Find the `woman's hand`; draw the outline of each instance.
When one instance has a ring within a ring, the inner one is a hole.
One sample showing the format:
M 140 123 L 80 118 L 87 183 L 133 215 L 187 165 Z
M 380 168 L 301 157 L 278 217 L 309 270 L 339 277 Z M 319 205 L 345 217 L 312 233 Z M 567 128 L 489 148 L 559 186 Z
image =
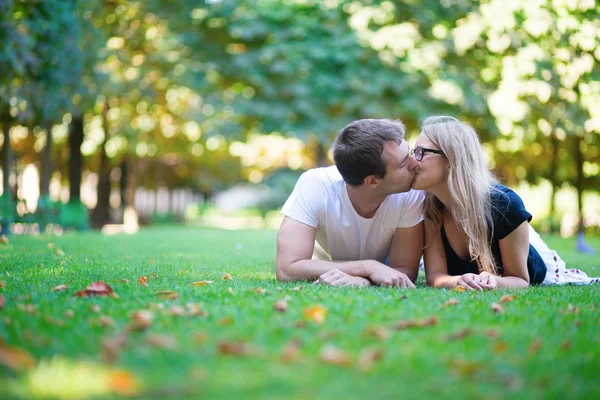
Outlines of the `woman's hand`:
M 482 285 L 482 279 L 480 275 L 475 274 L 471 273 L 467 273 L 459 277 L 456 286 L 460 286 L 467 290 L 476 290 L 481 291 L 485 288 Z
M 346 273 L 338 269 L 333 269 L 321 275 L 315 282 L 317 284 L 326 284 L 332 286 L 336 286 L 340 287 L 347 286 L 355 286 L 359 287 L 366 286 L 370 286 L 371 282 L 367 279 L 359 276 L 353 276 Z
M 480 280 L 480 285 L 485 289 L 497 289 L 498 287 L 498 281 L 497 276 L 485 271 L 479 274 Z

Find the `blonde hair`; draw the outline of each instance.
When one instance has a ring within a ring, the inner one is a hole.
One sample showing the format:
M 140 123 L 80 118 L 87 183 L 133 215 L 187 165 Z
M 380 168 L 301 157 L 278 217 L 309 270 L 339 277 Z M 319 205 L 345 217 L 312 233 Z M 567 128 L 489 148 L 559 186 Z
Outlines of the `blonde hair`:
M 478 136 L 474 129 L 452 117 L 446 116 L 435 116 L 427 118 L 423 123 L 422 133 L 438 147 L 442 150 L 449 162 L 449 169 L 447 181 L 448 188 L 453 202 L 451 213 L 453 218 L 468 237 L 468 246 L 471 259 L 476 261 L 480 272 L 485 271 L 497 275 L 497 269 L 491 249 L 491 239 L 493 231 L 491 194 L 497 182 L 489 170 L 485 161 Z M 427 193 L 424 206 L 425 217 L 440 225 L 443 221 L 443 205 L 432 193 Z

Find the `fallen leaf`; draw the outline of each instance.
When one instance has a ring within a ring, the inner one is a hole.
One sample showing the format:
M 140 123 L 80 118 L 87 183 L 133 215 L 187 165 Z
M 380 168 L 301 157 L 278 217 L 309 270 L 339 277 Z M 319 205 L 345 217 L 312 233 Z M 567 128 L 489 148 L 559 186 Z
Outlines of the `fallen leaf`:
M 208 316 L 208 312 L 202 309 L 200 305 L 192 303 L 187 303 L 186 306 L 189 316 L 192 317 L 198 316 L 199 317 L 204 317 Z
M 390 337 L 392 333 L 391 329 L 388 328 L 383 326 L 370 326 L 365 329 L 364 333 L 365 335 L 374 337 L 381 340 L 385 340 L 389 338 Z
M 0 288 L 4 289 L 5 287 L 6 289 L 6 283 L 3 279 L 1 282 L 0 280 Z
M 192 282 L 191 285 L 194 286 L 205 286 L 209 285 L 213 283 L 213 281 L 208 280 L 204 280 L 202 281 Z
M 140 286 L 141 285 L 145 287 L 147 287 L 147 283 L 148 279 L 146 276 L 141 276 L 139 279 Z
M 567 311 L 569 313 L 577 314 L 579 313 L 579 309 L 575 306 L 571 305 L 573 304 L 568 304 Z
M 67 285 L 63 284 L 56 286 L 51 289 L 51 292 L 59 291 L 63 291 L 68 289 Z
M 275 310 L 283 313 L 287 311 L 287 300 L 285 299 L 280 299 L 273 305 L 273 309 Z
M 205 343 L 209 338 L 208 334 L 207 334 L 204 332 L 199 332 L 194 335 L 194 341 L 197 343 Z
M 0 310 L 2 310 L 4 308 L 5 304 L 5 298 L 3 294 L 0 294 Z
M 69 309 L 65 311 L 65 317 L 68 318 L 72 318 L 74 317 L 74 313 L 73 310 Z
M 401 330 L 416 327 L 420 327 L 420 328 L 437 325 L 438 321 L 437 316 L 432 316 L 427 318 L 419 320 L 409 320 L 399 321 L 396 325 L 396 330 Z
M 505 351 L 508 347 L 508 343 L 507 343 L 503 341 L 496 341 L 493 346 L 493 351 L 496 353 L 501 353 Z
M 472 376 L 481 370 L 481 363 L 474 361 L 458 360 L 452 359 L 451 366 L 453 367 L 454 371 L 461 375 Z
M 303 311 L 303 315 L 306 319 L 311 320 L 316 323 L 321 324 L 324 322 L 327 312 L 326 308 L 319 304 L 318 305 L 314 305 L 304 309 Z
M 485 335 L 490 338 L 496 338 L 500 336 L 500 334 L 498 330 L 494 329 L 490 329 L 484 332 Z
M 127 333 L 123 332 L 115 336 L 101 338 L 101 346 L 103 353 L 105 363 L 111 364 L 115 362 L 119 355 L 122 350 L 127 345 L 129 337 Z
M 150 344 L 158 348 L 173 350 L 178 347 L 178 343 L 177 338 L 173 335 L 166 335 L 150 334 L 146 336 L 146 341 Z
M 185 314 L 185 310 L 182 306 L 178 305 L 173 305 L 170 310 L 171 314 L 177 316 L 182 316 Z
M 250 348 L 247 343 L 243 342 L 238 342 L 222 341 L 217 344 L 218 353 L 222 355 L 243 356 L 250 354 Z
M 228 293 L 231 295 L 235 295 L 235 294 L 232 288 L 230 286 L 228 289 Z
M 514 296 L 514 297 L 507 294 L 506 294 L 502 296 L 499 301 L 501 303 L 507 303 L 513 301 L 516 296 Z
M 113 290 L 111 286 L 102 281 L 97 281 L 87 286 L 86 289 L 77 292 L 72 296 L 83 297 L 90 297 L 99 296 L 101 297 L 106 296 L 110 296 L 118 299 L 118 296 Z
M 232 276 L 228 273 L 227 273 L 223 276 L 222 280 L 233 280 Z
M 34 315 L 36 312 L 36 306 L 33 304 L 18 304 L 16 308 L 27 313 L 31 315 Z
M 9 241 L 6 235 L 2 235 L 0 238 L 0 242 L 3 244 L 9 244 Z
M 361 371 L 366 372 L 370 371 L 373 367 L 375 363 L 383 358 L 383 352 L 379 349 L 363 349 L 360 354 L 358 360 L 358 367 Z
M 32 355 L 25 350 L 17 347 L 12 346 L 8 346 L 0 342 L 0 364 L 3 364 L 16 371 L 28 368 L 32 368 L 36 365 L 36 361 Z
M 443 303 L 441 307 L 445 307 L 457 305 L 458 304 L 458 300 L 456 298 L 452 298 Z
M 491 303 L 491 305 L 490 305 L 493 311 L 502 315 L 502 314 L 506 313 L 505 312 L 501 305 L 497 303 Z
M 264 288 L 260 287 L 252 290 L 254 291 L 254 292 L 258 294 L 261 294 L 266 293 L 267 290 Z
M 445 341 L 450 341 L 463 339 L 468 336 L 472 334 L 472 329 L 468 328 L 464 328 L 454 333 L 444 336 L 443 339 Z
M 303 287 L 304 286 L 300 285 L 290 289 L 290 291 L 301 291 Z
M 319 358 L 323 363 L 327 364 L 343 366 L 348 366 L 352 364 L 351 358 L 347 352 L 340 349 L 332 345 L 324 345 L 320 351 Z
M 531 356 L 535 356 L 538 352 L 541 347 L 542 343 L 540 339 L 534 339 L 531 343 L 528 350 L 528 354 Z
M 95 313 L 99 313 L 101 311 L 101 307 L 97 304 L 94 304 L 93 306 L 92 304 L 91 311 Z
M 64 321 L 54 318 L 50 316 L 45 316 L 44 319 L 46 322 L 50 324 L 55 326 L 62 327 L 65 325 Z
M 132 315 L 130 327 L 131 330 L 143 330 L 147 328 L 151 325 L 154 318 L 154 313 L 148 310 L 139 310 Z
M 129 280 L 124 278 L 120 280 L 122 281 L 120 282 L 128 284 L 129 282 Z
M 560 348 L 564 351 L 566 351 L 570 349 L 571 347 L 571 341 L 568 339 L 561 343 Z
M 139 384 L 134 376 L 129 372 L 125 370 L 118 370 L 110 373 L 108 386 L 112 392 L 120 396 L 125 396 L 130 397 L 136 395 L 139 391 Z
M 158 297 L 164 300 L 173 300 L 178 298 L 179 296 L 179 294 L 177 292 L 168 290 L 162 290 L 164 291 L 159 291 L 155 293 Z
M 320 332 L 319 337 L 320 340 L 325 342 L 330 340 L 334 338 L 340 334 L 340 332 L 336 330 L 333 330 L 329 331 Z
M 109 316 L 103 315 L 101 315 L 99 319 L 100 326 L 105 327 L 114 327 L 115 325 L 115 320 Z
M 60 257 L 64 256 L 65 255 L 64 251 L 60 249 L 56 249 L 55 252 L 56 255 Z
M 218 320 L 217 323 L 218 326 L 228 326 L 232 324 L 234 320 L 233 319 L 231 316 L 227 316 Z
M 283 348 L 281 352 L 280 358 L 282 362 L 286 363 L 290 363 L 298 361 L 300 357 L 300 342 L 297 338 L 288 342 Z
M 461 286 L 457 286 L 452 289 L 459 292 L 465 292 L 465 288 Z
M 51 249 L 55 247 L 54 243 L 50 242 L 50 244 L 49 242 L 47 246 L 49 250 L 50 249 Z

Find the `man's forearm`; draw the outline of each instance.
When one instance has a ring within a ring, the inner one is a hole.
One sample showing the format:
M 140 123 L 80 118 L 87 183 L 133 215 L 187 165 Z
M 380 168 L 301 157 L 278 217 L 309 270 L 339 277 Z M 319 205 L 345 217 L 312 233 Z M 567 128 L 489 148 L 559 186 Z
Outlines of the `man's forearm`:
M 320 260 L 298 260 L 282 268 L 278 268 L 277 278 L 281 281 L 304 280 L 315 280 L 325 273 L 336 268 L 350 275 L 368 278 L 377 262 L 373 260 L 362 260 L 356 261 L 336 262 Z

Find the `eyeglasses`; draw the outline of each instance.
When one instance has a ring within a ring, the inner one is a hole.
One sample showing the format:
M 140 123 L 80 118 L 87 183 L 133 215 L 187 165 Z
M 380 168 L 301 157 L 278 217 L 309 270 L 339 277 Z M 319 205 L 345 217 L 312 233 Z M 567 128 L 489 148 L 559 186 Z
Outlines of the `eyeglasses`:
M 411 155 L 414 155 L 416 161 L 420 161 L 422 160 L 424 155 L 428 152 L 436 154 L 444 155 L 443 151 L 439 150 L 426 148 L 419 146 L 411 150 Z

